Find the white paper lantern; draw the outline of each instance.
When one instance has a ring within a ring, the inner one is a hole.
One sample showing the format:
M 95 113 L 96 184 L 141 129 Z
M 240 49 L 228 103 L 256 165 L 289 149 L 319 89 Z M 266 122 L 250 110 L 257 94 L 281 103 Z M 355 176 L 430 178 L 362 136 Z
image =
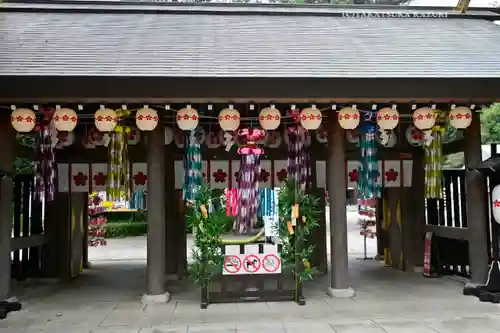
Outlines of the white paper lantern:
M 492 205 L 492 210 L 493 216 L 496 222 L 500 224 L 500 185 L 498 185 L 493 188 L 491 195 Z
M 219 124 L 222 130 L 225 131 L 233 131 L 237 130 L 240 125 L 240 113 L 236 110 L 232 108 L 227 108 L 222 110 L 219 114 Z
M 356 128 L 359 125 L 360 121 L 360 114 L 358 110 L 350 107 L 346 107 L 341 109 L 338 113 L 338 120 L 341 127 L 347 130 L 351 130 Z
M 412 117 L 414 125 L 419 129 L 422 130 L 426 130 L 430 129 L 435 125 L 436 117 L 433 110 L 427 107 L 423 107 L 418 109 L 414 112 Z
M 188 130 L 195 130 L 198 125 L 199 121 L 199 117 L 198 113 L 196 109 L 190 107 L 186 107 L 178 111 L 177 114 L 176 121 L 179 128 L 179 129 L 187 131 Z
M 470 126 L 470 125 L 472 121 L 472 114 L 471 110 L 467 107 L 457 107 L 455 108 L 449 112 L 449 116 L 450 122 L 453 127 L 457 129 L 464 129 Z
M 33 130 L 36 124 L 36 116 L 34 112 L 29 109 L 22 108 L 14 110 L 11 114 L 11 123 L 13 127 L 16 131 L 24 133 L 29 132 Z
M 383 108 L 377 112 L 377 124 L 381 130 L 392 130 L 397 127 L 397 126 L 399 122 L 399 114 L 397 110 L 392 108 L 386 107 L 388 108 Z
M 136 113 L 136 124 L 138 128 L 142 131 L 153 131 L 156 127 L 158 123 L 159 118 L 156 110 L 146 107 L 139 109 Z
M 320 110 L 319 110 L 315 107 L 310 107 L 312 108 L 307 108 L 302 110 L 299 116 L 300 122 L 303 128 L 307 130 L 317 130 L 320 126 L 322 122 L 322 115 Z
M 54 112 L 53 119 L 55 128 L 59 131 L 65 131 L 69 132 L 73 131 L 77 123 L 78 117 L 75 111 L 71 109 L 67 108 L 58 109 Z
M 278 128 L 280 124 L 281 120 L 281 116 L 279 110 L 277 109 L 273 106 L 269 107 L 268 107 L 261 110 L 259 116 L 259 122 L 261 126 L 264 130 L 274 130 Z
M 116 113 L 113 109 L 105 108 L 103 109 L 99 109 L 99 110 L 95 112 L 94 117 L 95 121 L 95 125 L 98 130 L 102 132 L 109 132 L 113 131 L 116 126 L 118 118 L 117 114 Z

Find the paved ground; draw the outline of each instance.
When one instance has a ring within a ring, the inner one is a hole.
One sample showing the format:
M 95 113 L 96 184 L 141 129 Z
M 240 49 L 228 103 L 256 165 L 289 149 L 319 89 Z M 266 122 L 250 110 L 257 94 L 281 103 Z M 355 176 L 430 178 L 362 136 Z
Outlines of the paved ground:
M 308 305 L 300 307 L 292 303 L 254 303 L 218 305 L 210 305 L 206 311 L 199 308 L 199 293 L 186 281 L 168 281 L 169 290 L 172 294 L 172 301 L 166 305 L 144 306 L 139 301 L 145 285 L 145 241 L 143 237 L 119 240 L 111 240 L 106 248 L 92 249 L 90 255 L 93 265 L 82 277 L 63 287 L 43 281 L 31 281 L 14 287 L 25 306 L 23 311 L 11 314 L 6 320 L 0 321 L 0 333 L 184 333 L 188 332 L 209 333 L 299 333 L 303 332 L 322 333 L 388 332 L 393 333 L 460 332 L 475 333 L 498 332 L 500 327 L 500 309 L 498 305 L 481 303 L 474 298 L 461 295 L 462 284 L 449 279 L 426 279 L 417 274 L 403 273 L 384 267 L 379 262 L 356 260 L 357 254 L 351 255 L 350 270 L 352 285 L 358 293 L 354 299 L 332 299 L 325 295 L 327 284 L 327 277 L 319 277 L 304 287 Z M 358 253 L 362 251 L 362 239 L 358 234 L 358 228 L 350 226 L 350 248 Z

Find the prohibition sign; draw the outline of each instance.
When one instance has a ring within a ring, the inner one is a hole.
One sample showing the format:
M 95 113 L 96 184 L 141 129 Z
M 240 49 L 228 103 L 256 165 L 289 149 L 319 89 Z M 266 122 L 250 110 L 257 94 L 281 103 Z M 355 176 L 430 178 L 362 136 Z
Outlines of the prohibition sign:
M 280 260 L 275 254 L 269 254 L 264 257 L 262 261 L 262 265 L 264 270 L 269 273 L 273 273 L 277 271 L 279 269 L 281 261 Z
M 249 273 L 253 273 L 257 272 L 260 268 L 261 263 L 259 258 L 256 256 L 252 254 L 246 256 L 243 262 L 244 269 Z
M 239 272 L 241 268 L 242 264 L 240 259 L 238 256 L 234 256 L 228 255 L 229 256 L 225 256 L 224 264 L 223 265 L 225 270 L 230 274 L 234 274 Z

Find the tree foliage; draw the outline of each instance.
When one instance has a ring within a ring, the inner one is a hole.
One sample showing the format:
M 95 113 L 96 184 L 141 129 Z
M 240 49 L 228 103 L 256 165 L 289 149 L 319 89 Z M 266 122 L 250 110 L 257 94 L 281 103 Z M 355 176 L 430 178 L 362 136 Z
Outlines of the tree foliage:
M 186 216 L 188 225 L 192 228 L 196 229 L 195 242 L 195 246 L 192 252 L 192 256 L 193 262 L 189 265 L 188 270 L 189 276 L 195 284 L 203 287 L 209 284 L 210 280 L 215 276 L 221 274 L 222 270 L 224 257 L 220 249 L 222 242 L 222 236 L 225 231 L 228 218 L 225 212 L 225 206 L 220 196 L 216 196 L 209 184 L 204 183 L 199 188 L 195 199 L 188 207 Z
M 13 168 L 14 174 L 28 174 L 33 172 L 33 168 L 34 166 L 33 161 L 24 157 L 16 156 L 14 159 Z M 16 138 L 17 144 L 24 147 L 31 148 L 35 148 L 35 137 L 30 135 L 24 135 L 18 134 Z
M 495 103 L 488 108 L 483 109 L 481 115 L 481 128 L 482 144 L 496 144 L 500 143 L 500 103 Z
M 320 202 L 318 198 L 297 188 L 295 181 L 292 179 L 287 179 L 280 189 L 279 194 L 278 206 L 279 218 L 277 229 L 282 246 L 281 257 L 284 265 L 294 265 L 297 257 L 303 265 L 303 270 L 294 271 L 300 281 L 311 280 L 312 278 L 313 269 L 310 265 L 309 261 L 315 249 L 315 245 L 307 242 L 312 230 L 319 227 L 318 221 L 320 213 L 319 204 Z M 291 234 L 288 228 L 287 223 L 292 220 L 292 208 L 295 204 L 299 204 L 300 214 L 304 221 L 301 228 L 296 228 L 294 234 Z M 297 252 L 296 242 L 300 242 L 302 246 Z

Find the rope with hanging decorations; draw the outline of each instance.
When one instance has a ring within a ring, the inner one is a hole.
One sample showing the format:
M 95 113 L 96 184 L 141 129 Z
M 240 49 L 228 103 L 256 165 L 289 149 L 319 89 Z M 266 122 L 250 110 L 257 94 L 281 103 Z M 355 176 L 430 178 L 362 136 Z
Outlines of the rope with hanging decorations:
M 169 105 L 154 105 L 155 108 L 163 108 L 176 114 L 176 122 L 181 130 L 191 130 L 198 126 L 200 119 L 211 119 L 218 120 L 222 130 L 229 132 L 235 131 L 243 121 L 254 121 L 258 120 L 262 128 L 275 127 L 270 122 L 276 123 L 278 121 L 294 122 L 298 119 L 303 127 L 309 130 L 318 129 L 323 118 L 328 117 L 328 113 L 323 117 L 323 112 L 331 109 L 336 112 L 339 121 L 344 129 L 356 129 L 363 113 L 365 121 L 372 121 L 375 117 L 381 130 L 382 140 L 385 132 L 390 131 L 387 127 L 388 122 L 384 120 L 380 121 L 380 116 L 389 108 L 383 108 L 377 111 L 377 107 L 375 103 L 371 110 L 358 110 L 355 103 L 350 107 L 345 107 L 337 111 L 337 105 L 333 104 L 327 108 L 318 109 L 315 104 L 299 111 L 293 104 L 287 114 L 283 115 L 273 104 L 261 110 L 258 117 L 241 117 L 233 105 L 229 104 L 227 108 L 223 109 L 217 116 L 200 115 L 197 110 L 189 105 L 179 110 L 172 109 Z M 113 130 L 119 117 L 124 118 L 128 117 L 135 111 L 135 115 L 137 127 L 143 131 L 150 131 L 154 129 L 159 121 L 158 112 L 146 105 L 139 109 L 133 110 L 127 110 L 126 105 L 122 105 L 122 110 L 114 110 L 101 105 L 100 109 L 95 112 L 94 119 L 96 126 L 101 132 L 109 132 Z M 0 106 L 12 110 L 11 119 L 12 125 L 18 132 L 25 133 L 31 132 L 35 128 L 37 120 L 35 112 L 27 108 L 17 108 L 13 105 L 9 107 Z M 73 109 L 57 106 L 54 115 L 54 125 L 60 131 L 73 131 L 78 121 L 78 115 Z M 475 105 L 469 107 L 461 106 L 457 108 L 453 105 L 449 114 L 450 123 L 457 129 L 464 129 L 470 125 L 471 113 Z M 415 113 L 421 114 L 422 109 L 432 109 L 427 106 L 417 110 L 415 104 L 411 108 L 415 111 L 412 118 L 417 128 L 422 129 L 416 124 Z M 38 106 L 34 104 L 33 109 L 38 112 Z M 254 109 L 255 105 L 250 103 L 250 110 Z M 83 110 L 83 105 L 78 105 L 79 111 Z M 396 112 L 396 104 L 391 107 Z M 213 106 L 209 104 L 209 111 Z

